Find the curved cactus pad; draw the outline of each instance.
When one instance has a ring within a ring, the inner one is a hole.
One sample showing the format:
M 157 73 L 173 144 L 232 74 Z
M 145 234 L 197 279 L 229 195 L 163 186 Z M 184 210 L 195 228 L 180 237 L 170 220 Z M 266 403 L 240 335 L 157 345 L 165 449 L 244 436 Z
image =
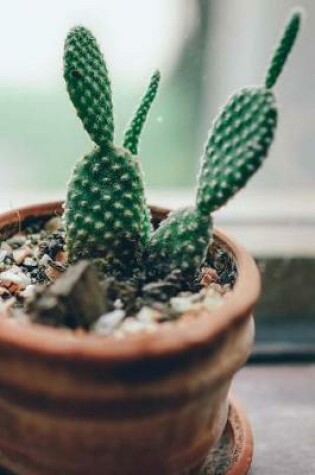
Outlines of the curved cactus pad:
M 94 142 L 100 146 L 102 146 L 112 143 L 114 130 L 111 88 L 107 70 L 102 54 L 94 37 L 90 31 L 83 27 L 79 26 L 72 29 L 66 38 L 64 50 L 64 76 L 70 98 L 86 130 Z
M 77 162 L 70 180 L 65 207 L 64 218 L 69 256 L 72 261 L 82 258 L 103 257 L 115 266 L 131 265 L 136 254 L 135 250 L 141 248 L 147 244 L 151 231 L 150 219 L 144 197 L 144 191 L 141 173 L 134 156 L 129 151 L 112 147 L 105 154 L 102 149 L 98 148 Z
M 271 91 L 261 88 L 246 88 L 234 94 L 217 119 L 214 124 L 207 143 L 200 172 L 197 194 L 197 208 L 199 212 L 207 215 L 224 204 L 233 195 L 246 184 L 248 180 L 261 165 L 268 152 L 273 139 L 277 121 L 277 112 L 274 97 Z
M 155 71 L 151 78 L 150 83 L 146 92 L 142 99 L 134 117 L 129 127 L 126 132 L 124 141 L 123 146 L 129 150 L 132 154 L 136 155 L 138 152 L 138 148 L 139 138 L 147 116 L 153 101 L 155 97 L 157 92 L 160 79 L 160 71 Z
M 275 51 L 269 66 L 266 77 L 265 84 L 266 88 L 270 89 L 274 86 L 278 78 L 281 73 L 290 52 L 296 40 L 300 27 L 301 20 L 301 16 L 302 16 L 300 11 L 295 11 L 290 17 L 286 25 L 283 33 L 281 37 L 278 45 Z
M 210 239 L 212 235 L 212 221 L 211 216 L 200 215 L 194 208 L 184 208 L 172 212 L 161 224 L 152 237 L 148 249 L 147 269 L 149 274 L 161 279 L 175 269 L 179 269 L 185 272 L 195 272 L 205 260 Z

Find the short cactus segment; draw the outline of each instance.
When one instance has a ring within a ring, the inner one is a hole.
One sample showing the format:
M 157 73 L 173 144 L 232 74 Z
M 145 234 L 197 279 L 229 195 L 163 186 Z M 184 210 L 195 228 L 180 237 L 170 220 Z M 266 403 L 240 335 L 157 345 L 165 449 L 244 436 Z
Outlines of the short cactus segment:
M 85 27 L 79 26 L 72 29 L 66 38 L 64 52 L 64 75 L 69 95 L 86 130 L 89 134 L 92 140 L 98 145 L 103 147 L 113 142 L 114 127 L 111 88 L 107 70 L 102 54 L 93 35 Z
M 270 90 L 275 84 L 282 70 L 290 52 L 295 42 L 300 28 L 301 20 L 301 11 L 295 11 L 290 17 L 287 23 L 278 45 L 275 51 L 269 66 L 267 73 L 265 83 L 265 87 Z
M 206 147 L 199 177 L 199 183 L 197 193 L 197 207 L 200 213 L 207 215 L 222 206 L 232 196 L 245 185 L 248 180 L 260 166 L 267 154 L 273 139 L 277 121 L 277 110 L 272 92 L 261 88 L 247 88 L 233 95 L 213 125 Z
M 148 274 L 159 278 L 163 278 L 175 269 L 179 269 L 184 272 L 194 273 L 206 258 L 208 246 L 212 235 L 212 219 L 210 215 L 200 215 L 196 209 L 192 208 L 183 208 L 170 213 L 167 219 L 162 222 L 152 237 L 148 251 L 147 265 Z
M 151 78 L 150 83 L 146 92 L 141 102 L 131 123 L 126 132 L 124 141 L 123 146 L 129 150 L 132 154 L 137 155 L 138 149 L 139 138 L 146 119 L 148 113 L 157 92 L 160 79 L 160 71 L 155 71 Z
M 126 264 L 131 264 L 136 253 L 136 247 L 144 247 L 149 239 L 151 227 L 144 196 L 143 182 L 140 170 L 134 156 L 127 150 L 113 147 L 105 152 L 101 149 L 97 148 L 78 162 L 75 167 L 69 185 L 64 214 L 64 220 L 67 238 L 67 248 L 71 260 L 77 260 L 82 258 L 105 257 L 113 267 L 122 267 Z

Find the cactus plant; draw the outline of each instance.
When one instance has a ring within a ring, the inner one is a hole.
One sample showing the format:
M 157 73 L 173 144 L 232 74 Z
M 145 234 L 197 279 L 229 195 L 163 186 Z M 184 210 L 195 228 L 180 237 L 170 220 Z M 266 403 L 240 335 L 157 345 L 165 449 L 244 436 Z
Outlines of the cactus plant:
M 86 257 L 104 257 L 113 268 L 125 267 L 131 263 L 137 247 L 141 248 L 147 245 L 151 231 L 150 213 L 145 201 L 143 180 L 139 162 L 136 156 L 139 138 L 145 119 L 156 93 L 160 77 L 158 72 L 154 73 L 147 92 L 126 134 L 125 147 L 118 147 L 113 144 L 114 128 L 112 98 L 111 89 L 106 64 L 94 37 L 86 28 L 80 26 L 72 29 L 66 38 L 64 56 L 64 75 L 69 95 L 84 126 L 96 146 L 91 152 L 76 163 L 68 187 L 67 197 L 64 208 L 64 221 L 67 238 L 67 246 L 70 262 Z
M 153 232 L 150 220 L 150 212 L 145 200 L 143 180 L 137 156 L 139 137 L 158 87 L 160 76 L 158 72 L 153 74 L 147 91 L 126 133 L 122 149 L 113 145 L 114 130 L 111 93 L 106 65 L 92 34 L 83 27 L 77 27 L 70 31 L 66 41 L 64 60 L 65 70 L 64 75 L 70 97 L 85 128 L 96 145 L 95 149 L 76 164 L 68 189 L 64 217 L 68 249 L 71 261 L 83 258 L 104 257 L 113 268 L 124 268 L 140 256 L 142 266 L 149 280 L 162 278 L 176 269 L 193 272 L 199 269 L 205 260 L 212 235 L 212 212 L 224 205 L 237 191 L 241 189 L 261 165 L 267 155 L 274 136 L 277 123 L 277 107 L 272 89 L 280 74 L 297 36 L 301 19 L 300 12 L 294 12 L 289 20 L 269 65 L 263 86 L 246 88 L 234 94 L 213 124 L 204 150 L 198 181 L 195 206 L 175 211 Z

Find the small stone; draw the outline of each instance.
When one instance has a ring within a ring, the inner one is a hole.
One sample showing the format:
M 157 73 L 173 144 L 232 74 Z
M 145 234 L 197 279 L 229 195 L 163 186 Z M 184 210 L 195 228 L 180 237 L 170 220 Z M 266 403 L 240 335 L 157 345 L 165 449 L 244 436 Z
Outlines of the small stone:
M 33 297 L 36 287 L 36 285 L 31 284 L 27 286 L 26 287 L 23 291 L 20 291 L 19 293 L 19 297 L 26 299 Z
M 44 228 L 48 233 L 52 233 L 58 230 L 62 225 L 62 220 L 61 216 L 54 216 L 45 223 Z
M 222 295 L 214 290 L 213 288 L 209 288 L 203 301 L 203 305 L 207 310 L 211 311 L 222 305 L 223 301 Z
M 0 273 L 0 280 L 4 286 L 9 287 L 12 283 L 15 284 L 19 285 L 21 288 L 25 288 L 26 286 L 31 284 L 31 279 L 24 274 L 22 273 L 16 273 L 9 270 Z
M 120 309 L 116 309 L 116 310 L 107 313 L 103 315 L 97 320 L 93 326 L 93 329 L 95 333 L 102 334 L 108 334 L 112 333 L 114 329 L 118 327 L 118 326 L 122 321 L 125 317 L 125 311 Z
M 8 244 L 14 249 L 23 245 L 24 243 L 25 245 L 26 237 L 24 234 L 16 234 L 7 240 L 7 244 Z
M 35 259 L 30 257 L 26 257 L 23 262 L 23 264 L 24 266 L 32 268 L 37 266 L 37 263 Z
M 24 259 L 32 254 L 32 250 L 28 247 L 23 247 L 13 251 L 13 256 L 14 262 L 18 265 L 20 265 L 24 260 Z
M 66 269 L 64 265 L 57 261 L 54 261 L 52 260 L 49 265 L 53 268 L 60 272 L 64 272 Z
M 191 299 L 190 296 L 177 296 L 179 297 L 174 297 L 170 300 L 170 304 L 173 310 L 177 313 L 184 313 L 190 310 L 194 307 L 195 303 L 194 299 Z
M 121 330 L 127 333 L 131 333 L 132 334 L 137 333 L 140 331 L 144 330 L 146 326 L 145 324 L 139 321 L 133 317 L 130 317 L 126 318 L 120 327 Z
M 44 254 L 39 261 L 39 265 L 43 265 L 44 267 L 48 267 L 50 264 L 52 260 L 50 256 L 48 254 Z
M 12 256 L 13 250 L 11 246 L 5 241 L 1 243 L 1 250 L 6 251 L 7 255 L 8 256 Z
M 151 308 L 147 306 L 145 306 L 141 308 L 141 309 L 137 314 L 136 316 L 137 320 L 138 320 L 143 323 L 150 323 L 159 321 L 161 318 L 161 313 L 158 311 Z
M 67 252 L 63 251 L 58 251 L 58 252 L 55 257 L 55 261 L 57 261 L 61 263 L 62 264 L 66 264 L 68 259 L 68 255 Z
M 50 266 L 49 266 L 45 268 L 44 272 L 48 279 L 52 282 L 54 282 L 62 273 L 63 272 L 59 270 L 54 267 Z
M 201 272 L 201 282 L 200 280 L 201 285 L 205 286 L 205 287 L 209 286 L 210 283 L 215 282 L 218 280 L 218 275 L 214 268 L 208 267 L 204 267 Z
M 6 250 L 2 249 L 0 249 L 0 263 L 2 263 L 5 259 L 6 258 L 8 253 L 7 252 Z

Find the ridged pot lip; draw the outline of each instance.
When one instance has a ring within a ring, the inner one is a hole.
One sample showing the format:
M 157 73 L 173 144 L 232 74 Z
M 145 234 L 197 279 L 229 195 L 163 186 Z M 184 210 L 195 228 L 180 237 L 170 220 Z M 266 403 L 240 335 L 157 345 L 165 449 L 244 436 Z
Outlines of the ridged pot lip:
M 31 355 L 68 360 L 96 361 L 110 363 L 119 363 L 146 358 L 166 357 L 193 351 L 214 344 L 235 325 L 247 319 L 260 295 L 260 276 L 256 265 L 253 259 L 244 248 L 220 229 L 215 228 L 214 235 L 233 255 L 237 267 L 238 275 L 232 293 L 222 306 L 210 312 L 205 309 L 199 312 L 198 317 L 190 320 L 180 319 L 179 321 L 161 324 L 155 331 L 150 333 L 144 332 L 127 336 L 122 340 L 112 336 L 105 336 L 91 334 L 79 335 L 70 330 L 50 327 L 37 324 L 21 325 L 8 318 L 6 314 L 0 315 L 0 345 Z M 21 222 L 26 218 L 62 214 L 62 200 L 23 207 L 0 214 L 0 232 L 6 226 Z M 169 213 L 168 209 L 151 206 L 153 217 L 161 220 Z

